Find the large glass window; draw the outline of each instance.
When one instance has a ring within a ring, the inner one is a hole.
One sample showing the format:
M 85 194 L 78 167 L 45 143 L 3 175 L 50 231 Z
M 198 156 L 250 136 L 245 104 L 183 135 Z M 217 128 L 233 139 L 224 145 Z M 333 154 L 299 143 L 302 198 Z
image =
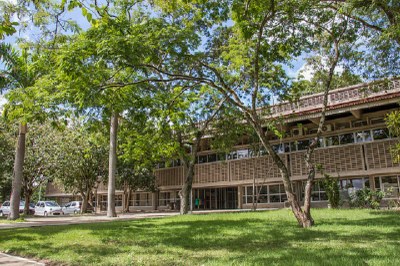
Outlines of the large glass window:
M 213 162 L 217 161 L 217 154 L 209 154 L 208 157 L 208 162 Z
M 257 196 L 258 194 L 258 199 L 257 203 L 268 203 L 283 202 L 287 200 L 286 194 L 284 190 L 284 188 L 282 184 L 281 185 L 277 184 L 278 185 L 272 185 L 256 186 L 255 188 L 254 199 L 257 200 Z M 244 188 L 243 203 L 248 204 L 254 203 L 253 202 L 253 188 L 252 186 L 248 186 Z
M 300 140 L 302 141 L 297 141 L 297 150 L 305 150 L 309 147 L 310 143 L 310 140 Z
M 323 185 L 321 181 L 316 181 L 313 186 L 311 194 L 311 200 L 314 201 L 325 201 L 327 200 L 327 196 L 324 189 Z M 302 187 L 302 197 L 304 200 L 304 193 L 306 182 L 303 182 Z
M 159 195 L 159 206 L 166 206 L 170 203 L 171 199 L 170 200 L 171 196 L 170 192 L 160 192 Z
M 228 154 L 228 160 L 231 160 L 239 158 L 238 157 L 237 151 L 232 151 L 232 152 Z
M 116 195 L 115 198 L 115 206 L 117 207 L 121 207 L 122 205 L 122 194 L 120 195 Z
M 331 137 L 326 137 L 325 139 L 325 143 L 326 147 L 339 145 L 339 137 L 337 136 L 329 136 Z
M 365 142 L 372 141 L 372 139 L 371 132 L 368 130 L 364 131 L 360 131 L 355 133 L 355 137 L 356 137 L 355 139 L 357 143 L 361 142 Z
M 237 154 L 238 159 L 243 158 L 248 158 L 249 154 L 249 150 L 247 149 L 241 149 L 243 150 L 239 150 L 238 149 Z
M 151 201 L 152 197 L 150 192 L 144 192 L 142 193 L 135 193 L 134 202 L 135 206 L 152 206 L 152 202 Z
M 375 189 L 384 191 L 385 195 L 384 197 L 387 198 L 395 198 L 399 197 L 399 193 L 400 181 L 398 176 L 385 176 L 381 177 L 375 177 L 374 182 L 375 180 Z
M 199 164 L 203 163 L 207 163 L 207 155 L 201 155 L 199 156 L 198 157 L 198 162 Z
M 270 185 L 269 188 L 269 199 L 271 203 L 278 202 L 285 202 L 287 199 L 286 192 L 285 192 L 283 184 L 278 184 L 280 185 Z
M 345 134 L 339 135 L 339 141 L 340 145 L 342 145 L 354 143 L 354 134 L 352 133 L 347 133 L 349 134 Z
M 387 128 L 382 128 L 380 129 L 376 129 L 372 130 L 372 132 L 374 140 L 377 140 L 390 138 L 389 131 Z

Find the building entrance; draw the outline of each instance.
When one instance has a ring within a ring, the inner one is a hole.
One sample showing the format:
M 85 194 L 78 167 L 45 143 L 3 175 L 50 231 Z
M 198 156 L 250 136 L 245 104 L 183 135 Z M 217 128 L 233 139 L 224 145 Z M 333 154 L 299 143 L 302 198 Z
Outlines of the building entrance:
M 214 188 L 194 189 L 192 198 L 193 202 L 193 209 L 196 210 L 225 209 L 237 209 L 237 203 L 238 191 L 237 187 L 227 187 L 225 188 Z

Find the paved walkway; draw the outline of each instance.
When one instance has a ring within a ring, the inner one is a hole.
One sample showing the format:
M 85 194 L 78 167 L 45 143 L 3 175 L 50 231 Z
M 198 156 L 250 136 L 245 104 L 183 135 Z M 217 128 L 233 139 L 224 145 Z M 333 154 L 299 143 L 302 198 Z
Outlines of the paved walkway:
M 105 222 L 125 220 L 132 220 L 150 218 L 159 218 L 163 217 L 179 215 L 179 212 L 170 212 L 139 212 L 120 214 L 116 217 L 107 217 L 106 214 L 86 215 L 67 215 L 61 216 L 37 217 L 26 218 L 24 222 L 10 223 L 0 223 L 0 230 L 3 229 L 22 228 L 37 227 L 55 225 L 62 225 L 79 224 L 92 223 Z M 233 210 L 214 210 L 198 211 L 194 211 L 193 214 L 221 213 L 228 212 L 240 212 L 249 211 L 251 210 L 237 209 Z M 272 210 L 270 209 L 257 209 L 260 210 Z
M 31 260 L 15 256 L 7 255 L 9 254 L 0 253 L 0 265 L 20 266 L 32 266 L 30 265 L 44 266 L 45 264 Z

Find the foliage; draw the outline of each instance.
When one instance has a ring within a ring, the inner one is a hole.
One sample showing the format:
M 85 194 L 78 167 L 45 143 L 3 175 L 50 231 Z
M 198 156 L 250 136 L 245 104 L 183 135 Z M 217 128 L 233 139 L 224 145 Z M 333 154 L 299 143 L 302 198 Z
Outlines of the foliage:
M 379 209 L 381 200 L 382 200 L 385 194 L 383 191 L 374 191 L 368 188 L 363 188 L 365 189 L 356 190 L 355 193 L 350 193 L 350 202 L 349 202 L 351 207 L 362 208 L 366 208 Z
M 14 153 L 14 134 L 13 129 L 9 128 L 5 122 L 4 123 L 3 117 L 0 117 L 0 159 L 1 157 L 0 164 L 0 202 L 2 202 L 9 198 L 9 196 L 11 193 L 11 187 L 13 167 Z
M 385 120 L 390 133 L 392 135 L 397 137 L 400 136 L 400 111 L 396 110 L 388 114 Z M 400 162 L 400 142 L 398 142 L 392 146 L 391 151 L 392 156 L 395 162 Z
M 229 213 L 167 217 L 163 218 L 74 225 L 45 226 L 36 228 L 2 229 L 0 236 L 0 251 L 22 256 L 40 259 L 55 264 L 82 265 L 229 265 L 339 265 L 400 265 L 398 231 L 400 222 L 397 211 L 378 211 L 351 209 L 345 210 L 314 209 L 314 216 L 319 222 L 318 226 L 305 230 L 298 228 L 290 211 L 283 209 L 275 211 Z
M 57 159 L 58 146 L 61 140 L 62 133 L 49 122 L 45 123 L 31 123 L 30 127 L 30 131 L 27 135 L 26 144 L 26 154 L 24 162 L 23 179 L 23 192 L 25 196 L 30 199 L 32 195 L 38 188 L 44 184 L 56 174 L 58 163 Z
M 334 178 L 327 174 L 324 174 L 324 177 L 322 181 L 323 182 L 323 186 L 327 195 L 330 206 L 335 209 L 339 207 L 340 199 L 339 188 L 338 178 Z
M 55 155 L 57 163 L 55 166 L 55 172 L 52 177 L 54 177 L 56 182 L 62 183 L 66 191 L 75 194 L 79 194 L 83 197 L 88 197 L 98 182 L 102 181 L 106 174 L 107 170 L 107 142 L 105 136 L 100 132 L 91 132 L 86 125 L 81 125 L 79 121 L 75 121 L 68 125 L 60 135 L 59 142 L 57 146 L 57 152 Z

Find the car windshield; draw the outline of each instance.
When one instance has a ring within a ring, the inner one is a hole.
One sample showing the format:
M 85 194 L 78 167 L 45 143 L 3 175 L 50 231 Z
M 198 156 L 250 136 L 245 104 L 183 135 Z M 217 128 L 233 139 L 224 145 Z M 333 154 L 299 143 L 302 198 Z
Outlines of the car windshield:
M 19 206 L 24 206 L 25 204 L 25 202 L 21 201 Z
M 30 205 L 30 207 L 34 208 L 35 206 L 35 204 L 33 203 L 28 204 Z
M 46 206 L 54 207 L 58 207 L 59 205 L 57 203 L 53 202 L 46 202 L 46 204 L 45 202 Z

